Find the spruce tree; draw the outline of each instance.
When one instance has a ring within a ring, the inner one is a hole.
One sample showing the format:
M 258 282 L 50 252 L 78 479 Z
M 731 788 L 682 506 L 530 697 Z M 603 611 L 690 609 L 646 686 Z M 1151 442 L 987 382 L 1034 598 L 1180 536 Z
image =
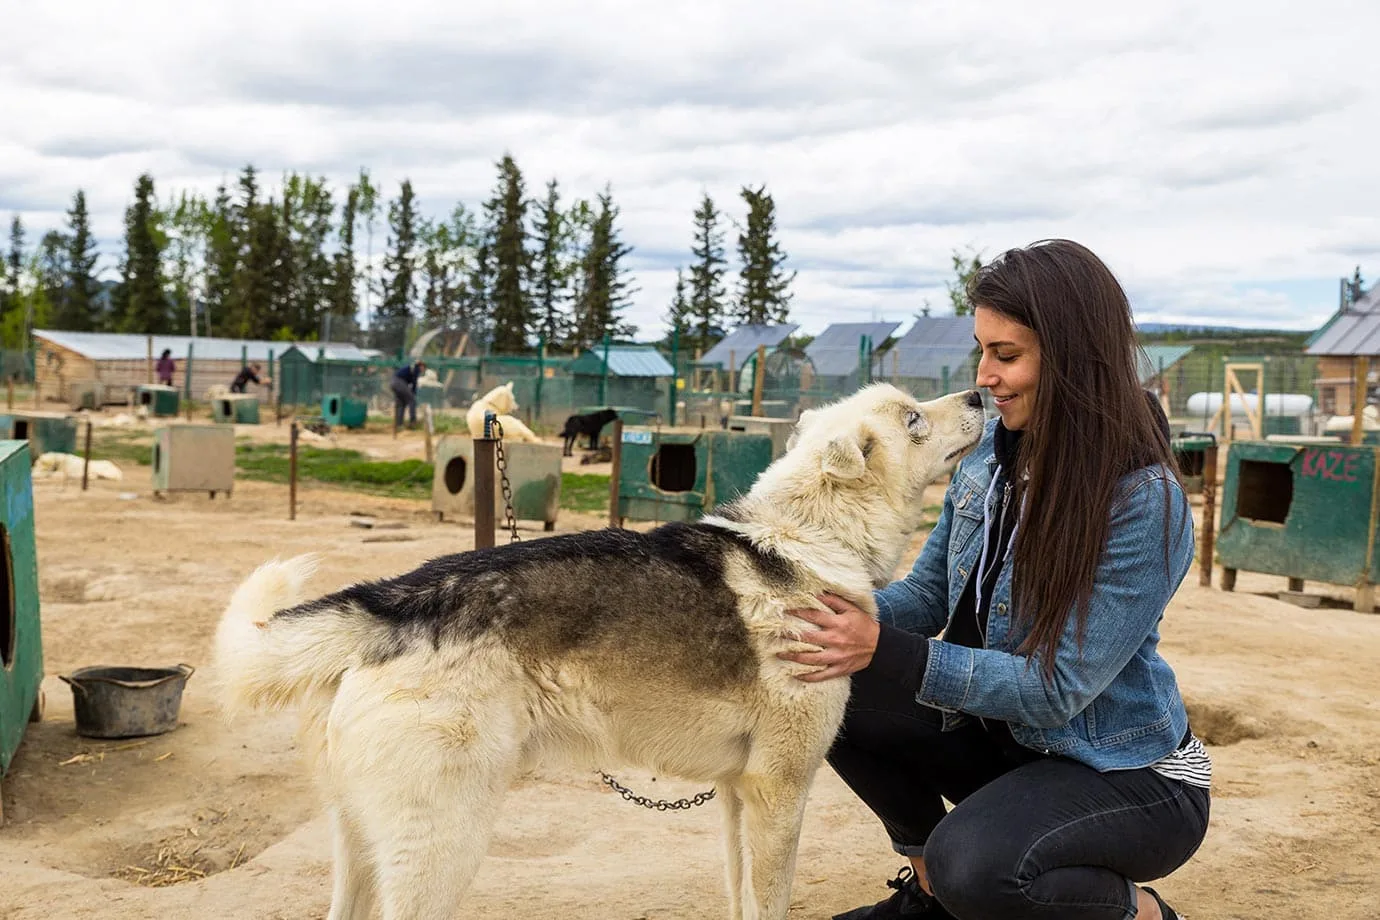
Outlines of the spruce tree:
M 235 300 L 236 275 L 239 259 L 235 217 L 226 185 L 221 182 L 208 217 L 206 248 L 206 286 L 204 302 L 203 322 L 199 324 L 198 334 L 213 337 L 217 323 L 228 329 L 227 320 L 233 311 Z
M 419 220 L 416 209 L 416 201 L 410 180 L 404 180 L 401 185 L 399 197 L 389 204 L 389 221 L 390 229 L 389 250 L 384 260 L 383 279 L 383 297 L 377 312 L 374 336 L 376 347 L 395 349 L 405 346 L 407 332 L 416 299 Z
M 203 296 L 207 273 L 206 268 L 207 241 L 210 230 L 210 209 L 202 198 L 194 193 L 182 192 L 172 207 L 163 212 L 160 221 L 167 231 L 166 263 L 165 274 L 172 289 L 174 329 L 180 333 L 197 334 L 201 331 L 196 314 Z
M 676 270 L 676 282 L 673 298 L 667 314 L 667 323 L 673 335 L 678 335 L 684 342 L 692 319 L 692 311 L 690 302 L 687 296 L 687 288 L 682 267 L 678 266 Z
M 20 305 L 19 290 L 19 282 L 24 260 L 24 227 L 19 214 L 14 214 L 11 221 L 9 237 L 9 249 L 6 255 L 4 265 L 0 267 L 0 316 L 7 314 L 12 310 L 18 310 Z
M 627 308 L 633 291 L 623 261 L 632 248 L 620 240 L 616 224 L 619 209 L 613 204 L 610 188 L 606 187 L 598 199 L 598 207 L 581 267 L 584 280 L 582 287 L 582 301 L 577 312 L 579 324 L 575 336 L 575 343 L 585 348 L 591 347 L 605 336 L 626 337 L 634 334 L 637 328 L 626 323 L 619 314 Z
M 95 298 L 98 290 L 95 269 L 98 258 L 95 240 L 91 233 L 84 191 L 79 189 L 75 194 L 72 208 L 67 214 L 69 231 L 65 290 L 60 309 L 55 315 L 54 322 L 59 328 L 80 331 L 90 331 L 97 328 L 98 312 Z
M 784 269 L 785 255 L 776 238 L 776 222 L 774 201 L 764 188 L 754 189 L 745 186 L 740 193 L 748 207 L 745 231 L 738 235 L 738 249 L 741 266 L 735 306 L 735 318 L 741 323 L 760 325 L 785 322 L 788 318 L 791 295 L 788 288 L 795 277 L 794 271 L 787 275 Z
M 429 226 L 424 238 L 426 291 L 423 300 L 423 318 L 429 328 L 442 328 L 441 347 L 447 352 L 458 345 L 463 334 L 476 335 L 469 310 L 473 302 L 470 285 L 473 276 L 477 242 L 474 216 L 461 204 L 457 204 L 450 216 Z
M 521 172 L 511 155 L 506 154 L 498 164 L 499 178 L 492 198 L 484 205 L 488 220 L 493 274 L 490 301 L 492 305 L 493 335 L 492 348 L 495 352 L 510 353 L 525 351 L 528 346 L 527 337 L 532 324 L 532 313 L 528 292 L 530 257 L 526 247 L 526 202 Z
M 691 263 L 690 276 L 691 340 L 699 349 L 707 349 L 716 337 L 716 329 L 723 323 L 725 290 L 723 280 L 726 268 L 723 246 L 723 233 L 718 227 L 720 215 L 707 192 L 695 214 L 695 237 L 692 251 L 695 261 Z
M 136 182 L 134 203 L 127 209 L 125 219 L 125 253 L 119 299 L 118 323 L 121 331 L 145 334 L 168 334 L 172 328 L 172 319 L 162 271 L 162 235 L 156 224 L 157 213 L 153 178 L 145 172 Z
M 570 267 L 569 243 L 570 239 L 569 221 L 561 209 L 557 179 L 548 181 L 546 198 L 540 204 L 536 222 L 534 247 L 536 252 L 532 289 L 536 316 L 537 331 L 545 342 L 554 344 L 567 338 L 570 320 L 567 308 Z
M 356 283 L 358 275 L 354 247 L 355 226 L 358 220 L 359 190 L 358 185 L 352 185 L 348 190 L 342 208 L 337 238 L 337 248 L 332 260 L 329 297 L 330 335 L 322 337 L 340 341 L 353 337 L 357 330 L 358 299 L 356 292 Z

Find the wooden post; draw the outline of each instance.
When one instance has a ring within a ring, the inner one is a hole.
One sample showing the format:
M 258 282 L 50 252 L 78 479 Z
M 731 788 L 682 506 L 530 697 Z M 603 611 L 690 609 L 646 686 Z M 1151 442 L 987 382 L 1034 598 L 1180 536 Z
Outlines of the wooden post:
M 14 380 L 13 376 L 7 377 L 7 409 L 13 410 L 14 405 Z
M 619 514 L 618 500 L 619 494 L 619 480 L 621 476 L 621 450 L 623 430 L 623 421 L 620 417 L 613 420 L 611 465 L 609 495 L 609 527 L 614 528 L 622 528 L 622 518 Z
M 736 355 L 735 350 L 730 349 L 729 354 L 729 367 L 727 373 L 727 386 L 724 388 L 731 393 L 736 393 L 736 381 L 738 370 L 736 363 Z
M 433 439 L 434 427 L 432 411 L 432 407 L 428 404 L 423 406 L 424 414 L 425 446 L 425 462 L 429 464 L 433 463 Z
M 474 477 L 474 523 L 475 549 L 493 548 L 495 542 L 495 511 L 496 441 L 492 436 L 491 424 L 496 416 L 494 412 L 486 412 L 483 426 L 482 437 L 473 439 Z
M 1353 418 L 1350 440 L 1351 445 L 1357 446 L 1362 444 L 1364 436 L 1364 410 L 1367 400 L 1369 361 L 1368 356 L 1355 356 L 1353 362 L 1352 406 Z
M 766 345 L 758 345 L 756 352 L 756 357 L 754 373 L 754 382 L 751 408 L 750 412 L 753 417 L 761 416 L 762 393 L 764 384 Z
M 154 372 L 153 349 L 153 339 L 152 335 L 146 335 L 146 342 L 147 351 L 146 360 L 146 372 L 147 376 L 146 383 L 151 384 L 155 382 Z
M 1210 586 L 1214 561 L 1215 524 L 1218 449 L 1215 443 L 1205 449 L 1204 454 L 1202 495 L 1203 499 L 1203 515 L 1199 585 L 1205 587 Z
M 36 409 L 41 408 L 41 387 L 36 374 L 35 373 L 34 388 L 34 408 Z
M 88 487 L 88 480 L 92 438 L 92 431 L 93 425 L 89 417 L 86 426 L 85 437 L 83 471 L 82 484 L 82 491 L 86 491 Z
M 290 426 L 290 457 L 289 480 L 290 509 L 289 520 L 295 520 L 298 471 L 298 424 L 294 418 Z

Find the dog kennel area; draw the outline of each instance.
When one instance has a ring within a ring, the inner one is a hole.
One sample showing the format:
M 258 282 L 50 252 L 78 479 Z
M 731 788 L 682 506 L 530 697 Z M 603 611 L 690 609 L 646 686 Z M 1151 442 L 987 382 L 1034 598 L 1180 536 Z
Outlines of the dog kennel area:
M 233 429 L 209 425 L 176 425 L 157 429 L 154 434 L 152 465 L 152 489 L 155 494 L 174 492 L 208 492 L 213 499 L 218 491 L 228 496 L 233 492 L 235 469 L 235 445 Z
M 663 522 L 696 520 L 715 506 L 747 492 L 757 478 L 774 459 L 773 435 L 726 430 L 664 431 L 642 427 L 623 428 L 618 486 L 618 516 L 622 519 Z
M 1228 592 L 1235 588 L 1236 573 L 1241 570 L 1285 576 L 1292 592 L 1302 591 L 1306 580 L 1355 587 L 1355 610 L 1373 612 L 1376 551 L 1375 540 L 1380 490 L 1377 486 L 1377 448 L 1334 444 L 1298 444 L 1250 441 L 1231 444 L 1223 488 L 1217 551 L 1223 570 L 1220 587 Z

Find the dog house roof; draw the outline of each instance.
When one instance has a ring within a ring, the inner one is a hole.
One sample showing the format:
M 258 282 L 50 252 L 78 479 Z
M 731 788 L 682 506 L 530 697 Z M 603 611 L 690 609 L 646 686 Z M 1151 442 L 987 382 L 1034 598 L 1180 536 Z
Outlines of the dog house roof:
M 1326 356 L 1380 356 L 1380 286 L 1363 296 L 1347 309 L 1338 311 L 1314 337 L 1305 350 L 1307 354 Z
M 654 348 L 644 347 L 610 346 L 608 350 L 608 366 L 607 371 L 610 375 L 624 377 L 672 377 L 675 372 L 670 363 Z M 597 345 L 583 353 L 569 365 L 568 372 L 573 375 L 602 375 L 604 371 L 604 347 Z

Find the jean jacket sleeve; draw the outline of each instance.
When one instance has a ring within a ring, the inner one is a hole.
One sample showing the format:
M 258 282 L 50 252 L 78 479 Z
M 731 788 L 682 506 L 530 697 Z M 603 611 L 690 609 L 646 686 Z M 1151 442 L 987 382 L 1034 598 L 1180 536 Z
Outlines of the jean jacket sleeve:
M 1039 728 L 1056 728 L 1069 722 L 1108 686 L 1155 631 L 1169 601 L 1191 566 L 1194 551 L 1193 524 L 1187 499 L 1177 481 L 1167 475 L 1142 481 L 1113 508 L 1107 544 L 1097 569 L 1081 648 L 1076 615 L 1070 616 L 1056 652 L 1052 677 L 1047 677 L 1038 657 L 1029 657 L 991 649 L 975 649 L 935 640 L 930 641 L 927 665 L 917 695 L 917 701 L 943 710 L 964 712 Z
M 948 617 L 948 573 L 947 562 L 950 526 L 953 512 L 953 486 L 945 494 L 940 516 L 909 573 L 902 579 L 874 592 L 880 622 L 926 637 L 934 637 L 944 628 Z

